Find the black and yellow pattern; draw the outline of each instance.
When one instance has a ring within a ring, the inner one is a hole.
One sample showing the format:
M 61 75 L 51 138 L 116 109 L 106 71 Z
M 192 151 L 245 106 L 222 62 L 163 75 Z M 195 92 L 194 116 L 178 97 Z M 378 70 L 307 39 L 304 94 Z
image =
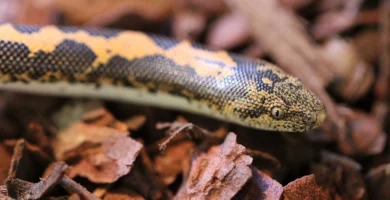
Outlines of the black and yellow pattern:
M 306 90 L 300 81 L 286 74 L 271 64 L 230 54 L 224 51 L 212 51 L 185 41 L 181 42 L 162 37 L 144 34 L 140 32 L 99 29 L 82 29 L 65 27 L 47 26 L 40 27 L 8 24 L 0 24 L 0 79 L 3 88 L 7 89 L 7 85 L 17 82 L 36 83 L 47 85 L 62 82 L 73 84 L 93 84 L 97 86 L 114 86 L 118 88 L 128 88 L 140 90 L 146 90 L 150 93 L 162 92 L 172 96 L 187 99 L 189 104 L 196 102 L 205 105 L 220 118 L 225 118 L 230 121 L 256 128 L 272 130 L 297 131 L 304 131 L 318 126 L 325 119 L 325 111 L 323 105 L 313 94 Z

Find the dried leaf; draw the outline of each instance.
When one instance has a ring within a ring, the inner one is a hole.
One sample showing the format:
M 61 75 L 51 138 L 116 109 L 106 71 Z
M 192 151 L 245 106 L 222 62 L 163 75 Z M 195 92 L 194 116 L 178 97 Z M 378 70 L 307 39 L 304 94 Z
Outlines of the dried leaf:
M 136 131 L 140 129 L 145 123 L 147 119 L 145 115 L 138 115 L 134 116 L 126 120 L 125 122 L 128 128 L 128 130 L 132 131 Z
M 191 10 L 182 10 L 182 11 L 175 13 L 173 21 L 173 34 L 176 39 L 183 40 L 188 40 L 192 41 L 198 37 L 205 28 L 206 24 L 206 19 L 207 19 L 204 13 L 199 12 L 195 12 Z
M 207 44 L 212 47 L 218 49 L 228 49 L 242 44 L 249 40 L 251 36 L 249 26 L 245 16 L 238 12 L 233 12 L 220 17 L 211 26 L 207 36 Z
M 129 133 L 126 131 L 120 131 L 112 128 L 96 126 L 94 125 L 89 125 L 81 122 L 77 122 L 72 125 L 63 131 L 59 133 L 53 142 L 54 153 L 57 159 L 62 160 L 66 159 L 67 154 L 70 154 L 70 151 L 78 148 L 84 144 L 100 144 L 108 138 L 115 136 L 127 136 Z
M 283 5 L 287 7 L 291 8 L 295 10 L 297 10 L 308 5 L 309 4 L 315 0 L 280 0 Z
M 82 121 L 83 121 L 88 124 L 105 127 L 110 127 L 120 131 L 124 131 L 124 132 L 128 130 L 128 128 L 127 124 L 115 119 L 115 117 L 109 112 L 105 109 L 103 108 L 99 108 L 101 109 L 95 109 L 83 115 Z
M 0 140 L 4 140 L 8 139 L 15 138 L 18 136 L 18 126 L 15 122 L 11 120 L 7 117 L 5 116 L 1 116 L 0 114 Z M 0 111 L 2 110 L 0 106 Z
M 73 123 L 81 119 L 84 115 L 90 111 L 102 109 L 102 104 L 98 101 L 71 101 L 71 102 L 64 105 L 57 111 L 52 115 L 52 119 L 55 125 L 61 130 L 67 128 Z
M 377 56 L 379 53 L 379 46 L 378 39 L 379 35 L 377 30 L 368 30 L 360 33 L 356 35 L 353 39 L 352 44 L 355 48 L 362 60 L 363 60 L 371 64 L 376 62 L 377 60 Z
M 380 5 L 380 26 L 381 28 L 379 37 L 379 50 L 380 54 L 379 59 L 379 70 L 377 80 L 375 87 L 375 93 L 377 102 L 387 102 L 390 97 L 389 94 L 390 71 L 389 69 L 390 63 L 390 24 L 390 2 L 383 0 Z
M 54 151 L 57 158 L 68 160 L 78 158 L 79 161 L 73 165 L 69 173 L 71 177 L 79 175 L 87 178 L 93 182 L 98 183 L 110 183 L 115 181 L 122 176 L 126 175 L 131 169 L 133 163 L 142 147 L 142 144 L 128 137 L 128 132 L 107 127 L 88 124 L 77 122 L 70 127 L 59 134 L 55 141 L 53 141 Z
M 51 24 L 55 21 L 53 16 L 55 13 L 53 7 L 53 1 L 51 0 L 40 1 L 30 0 L 11 0 L 13 1 L 5 0 L 0 0 L 0 21 L 6 21 L 16 23 L 39 24 Z
M 215 0 L 211 1 L 207 0 L 179 0 L 180 2 L 184 2 L 184 5 L 185 3 L 187 7 L 191 7 L 192 9 L 199 10 L 203 12 L 206 12 L 211 14 L 223 12 L 225 8 L 226 10 L 225 4 L 223 0 Z

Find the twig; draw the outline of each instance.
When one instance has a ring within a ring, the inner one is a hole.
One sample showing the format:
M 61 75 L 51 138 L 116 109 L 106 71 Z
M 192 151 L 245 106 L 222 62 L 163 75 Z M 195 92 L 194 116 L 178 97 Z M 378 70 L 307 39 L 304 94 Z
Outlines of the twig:
M 61 181 L 60 183 L 63 188 L 70 194 L 75 193 L 79 194 L 82 198 L 82 199 L 89 200 L 98 200 L 98 198 L 96 197 L 87 190 L 82 186 L 71 179 L 67 176 L 64 176 Z
M 21 139 L 19 140 L 18 140 L 14 148 L 13 158 L 12 159 L 10 169 L 8 175 L 8 177 L 16 177 L 17 172 L 19 167 L 20 161 L 23 155 L 23 151 L 25 146 L 25 140 Z
M 161 143 L 159 149 L 160 151 L 164 151 L 166 148 L 168 143 L 170 143 L 178 134 L 183 133 L 187 133 L 188 137 L 189 137 L 193 136 L 197 138 L 197 137 L 206 135 L 210 136 L 212 134 L 208 132 L 208 131 L 197 126 L 191 123 L 172 122 L 174 123 L 158 123 L 156 126 L 157 130 L 158 129 L 170 128 L 166 131 L 169 135 L 169 136 L 165 141 Z

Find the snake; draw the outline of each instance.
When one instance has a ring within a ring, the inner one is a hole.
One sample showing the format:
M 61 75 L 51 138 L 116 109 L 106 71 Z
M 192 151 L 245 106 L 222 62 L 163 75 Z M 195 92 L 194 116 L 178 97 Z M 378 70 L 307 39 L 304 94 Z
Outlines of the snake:
M 275 65 L 263 60 L 247 57 L 221 50 L 215 50 L 199 44 L 184 40 L 177 40 L 162 36 L 137 31 L 102 28 L 74 27 L 47 25 L 40 26 L 8 23 L 0 23 L 0 89 L 43 95 L 54 95 L 78 98 L 93 98 L 126 102 L 135 104 L 146 105 L 193 113 L 256 129 L 275 131 L 302 132 L 315 128 L 321 124 L 326 117 L 325 107 L 316 95 L 306 88 L 298 78 L 290 75 Z

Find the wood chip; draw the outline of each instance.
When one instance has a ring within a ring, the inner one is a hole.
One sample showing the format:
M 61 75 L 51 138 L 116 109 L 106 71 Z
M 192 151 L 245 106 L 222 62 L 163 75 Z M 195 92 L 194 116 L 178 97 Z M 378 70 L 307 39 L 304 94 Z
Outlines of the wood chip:
M 248 200 L 252 199 L 263 200 L 269 200 L 280 199 L 283 192 L 283 187 L 280 183 L 273 179 L 271 177 L 252 166 L 251 169 L 252 169 L 253 177 L 248 181 L 244 187 L 234 198 L 236 200 L 243 200 Z
M 285 199 L 292 200 L 300 200 L 305 199 L 318 200 L 331 199 L 331 198 L 328 191 L 317 184 L 314 175 L 307 175 L 309 176 L 304 176 L 290 183 L 284 187 L 284 190 L 283 195 Z
M 317 183 L 318 183 L 327 188 L 330 193 L 335 197 L 337 196 L 346 199 L 360 199 L 364 198 L 367 194 L 363 178 L 360 172 L 361 167 L 358 163 L 351 159 L 347 157 L 324 151 L 321 154 L 321 162 L 313 165 L 312 170 L 316 177 Z
M 370 170 L 366 176 L 369 192 L 370 190 L 369 195 L 370 199 L 376 199 L 374 200 L 385 199 L 390 199 L 390 192 L 389 188 L 390 182 L 390 163 L 386 164 L 384 164 Z
M 46 193 L 57 184 L 59 183 L 65 174 L 67 167 L 65 163 L 60 162 L 56 164 L 56 165 L 48 176 L 48 177 L 41 181 L 37 183 L 32 183 L 22 180 L 16 178 L 12 176 L 6 180 L 6 184 L 9 196 L 13 198 L 22 200 L 27 199 L 38 199 L 42 197 Z
M 174 198 L 177 199 L 230 199 L 239 191 L 252 175 L 251 170 L 248 165 L 252 163 L 252 158 L 244 154 L 246 148 L 236 143 L 236 135 L 233 133 L 229 133 L 223 144 L 219 146 L 213 147 L 205 154 L 201 155 L 194 160 L 192 164 L 190 173 L 187 179 Z

